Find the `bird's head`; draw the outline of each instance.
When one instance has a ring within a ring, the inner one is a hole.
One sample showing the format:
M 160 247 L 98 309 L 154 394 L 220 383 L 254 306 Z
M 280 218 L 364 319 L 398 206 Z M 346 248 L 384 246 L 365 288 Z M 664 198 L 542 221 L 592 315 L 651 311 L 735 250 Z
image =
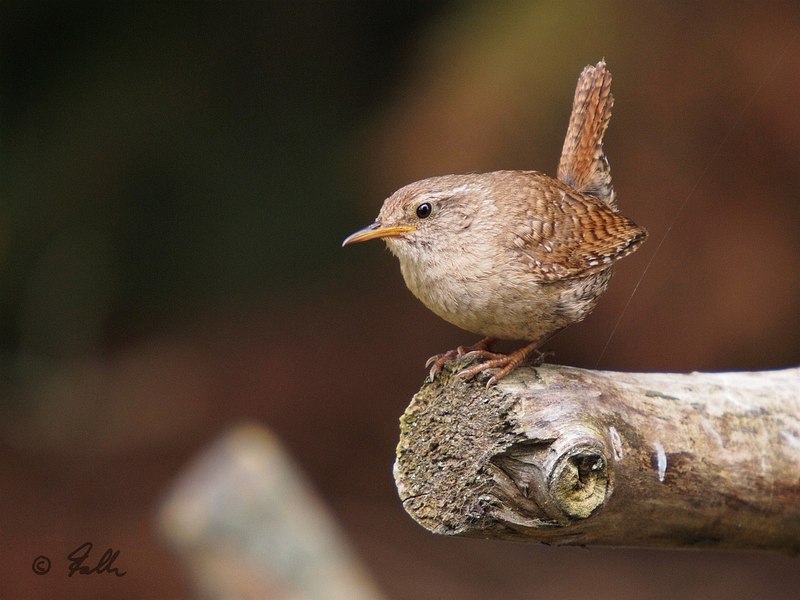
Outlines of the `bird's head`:
M 343 246 L 379 238 L 383 238 L 392 252 L 399 257 L 408 257 L 458 243 L 460 233 L 469 229 L 481 212 L 476 201 L 479 197 L 485 197 L 485 191 L 475 175 L 449 175 L 417 181 L 400 189 L 386 199 L 375 222 L 344 239 Z

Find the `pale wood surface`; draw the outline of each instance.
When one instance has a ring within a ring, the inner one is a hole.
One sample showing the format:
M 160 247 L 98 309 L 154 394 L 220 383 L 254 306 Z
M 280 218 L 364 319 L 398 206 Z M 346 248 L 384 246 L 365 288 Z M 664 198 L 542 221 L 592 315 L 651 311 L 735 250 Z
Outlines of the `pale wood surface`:
M 432 383 L 426 382 L 403 415 L 394 476 L 405 509 L 421 525 L 438 534 L 537 541 L 553 544 L 682 547 L 762 548 L 797 553 L 800 549 L 800 369 L 755 372 L 673 374 L 602 372 L 550 365 L 522 368 L 487 391 L 484 380 L 467 382 L 446 370 Z
M 198 598 L 208 599 L 335 600 L 380 600 L 383 596 L 353 552 L 335 520 L 275 436 L 257 423 L 232 428 L 201 454 L 176 481 L 159 508 L 159 526 L 162 536 L 181 558 Z

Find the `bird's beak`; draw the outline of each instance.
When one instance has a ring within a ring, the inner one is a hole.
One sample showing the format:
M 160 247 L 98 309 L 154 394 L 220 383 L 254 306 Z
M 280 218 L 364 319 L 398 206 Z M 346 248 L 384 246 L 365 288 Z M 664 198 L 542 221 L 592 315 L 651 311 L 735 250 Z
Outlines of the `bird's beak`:
M 389 237 L 399 237 L 408 232 L 415 231 L 416 227 L 406 226 L 384 227 L 377 221 L 370 225 L 352 234 L 345 239 L 341 246 L 368 241 L 373 239 Z

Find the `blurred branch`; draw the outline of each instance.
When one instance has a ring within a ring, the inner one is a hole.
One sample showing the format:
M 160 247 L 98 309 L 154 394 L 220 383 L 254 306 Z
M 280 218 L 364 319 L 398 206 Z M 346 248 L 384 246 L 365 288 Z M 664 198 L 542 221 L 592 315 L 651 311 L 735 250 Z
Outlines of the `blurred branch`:
M 268 430 L 255 425 L 245 425 L 230 431 L 205 452 L 180 478 L 160 508 L 159 523 L 162 534 L 180 556 L 200 597 L 207 599 L 240 598 L 288 600 L 379 600 L 382 596 L 350 550 L 344 536 L 322 502 L 309 487 L 301 473 Z
M 403 415 L 394 473 L 398 490 L 407 512 L 424 527 L 438 534 L 545 542 L 549 544 L 691 547 L 698 546 L 768 549 L 796 553 L 800 550 L 800 369 L 734 373 L 626 373 L 593 371 L 545 364 L 537 368 L 523 368 L 488 391 L 480 381 L 465 381 L 446 370 L 433 382 L 426 382 Z

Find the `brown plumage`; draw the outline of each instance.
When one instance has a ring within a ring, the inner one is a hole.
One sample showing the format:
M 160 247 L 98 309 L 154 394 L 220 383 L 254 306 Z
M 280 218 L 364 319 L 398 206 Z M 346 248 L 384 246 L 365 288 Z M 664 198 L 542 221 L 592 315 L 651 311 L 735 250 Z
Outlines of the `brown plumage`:
M 614 100 L 610 90 L 612 78 L 603 60 L 595 66 L 585 67 L 578 81 L 574 98 L 572 111 L 557 173 L 557 179 L 578 191 L 597 197 L 616 210 L 615 194 L 611 182 L 610 166 L 605 157 L 602 144 L 604 134 L 609 124 Z
M 449 322 L 485 338 L 471 348 L 461 348 L 430 358 L 431 376 L 435 376 L 447 361 L 468 353 L 488 359 L 460 373 L 467 378 L 487 369 L 500 369 L 489 381 L 490 385 L 505 376 L 555 332 L 582 319 L 592 310 L 612 275 L 612 263 L 636 250 L 646 237 L 646 232 L 617 211 L 608 163 L 603 152 L 602 137 L 608 125 L 613 98 L 610 93 L 610 76 L 603 61 L 584 70 L 579 80 L 558 172 L 559 180 L 535 171 L 512 171 L 433 177 L 403 187 L 386 200 L 375 223 L 345 239 L 344 245 L 381 237 L 398 258 L 407 287 L 432 311 Z M 488 350 L 495 338 L 528 340 L 529 344 L 507 356 Z

